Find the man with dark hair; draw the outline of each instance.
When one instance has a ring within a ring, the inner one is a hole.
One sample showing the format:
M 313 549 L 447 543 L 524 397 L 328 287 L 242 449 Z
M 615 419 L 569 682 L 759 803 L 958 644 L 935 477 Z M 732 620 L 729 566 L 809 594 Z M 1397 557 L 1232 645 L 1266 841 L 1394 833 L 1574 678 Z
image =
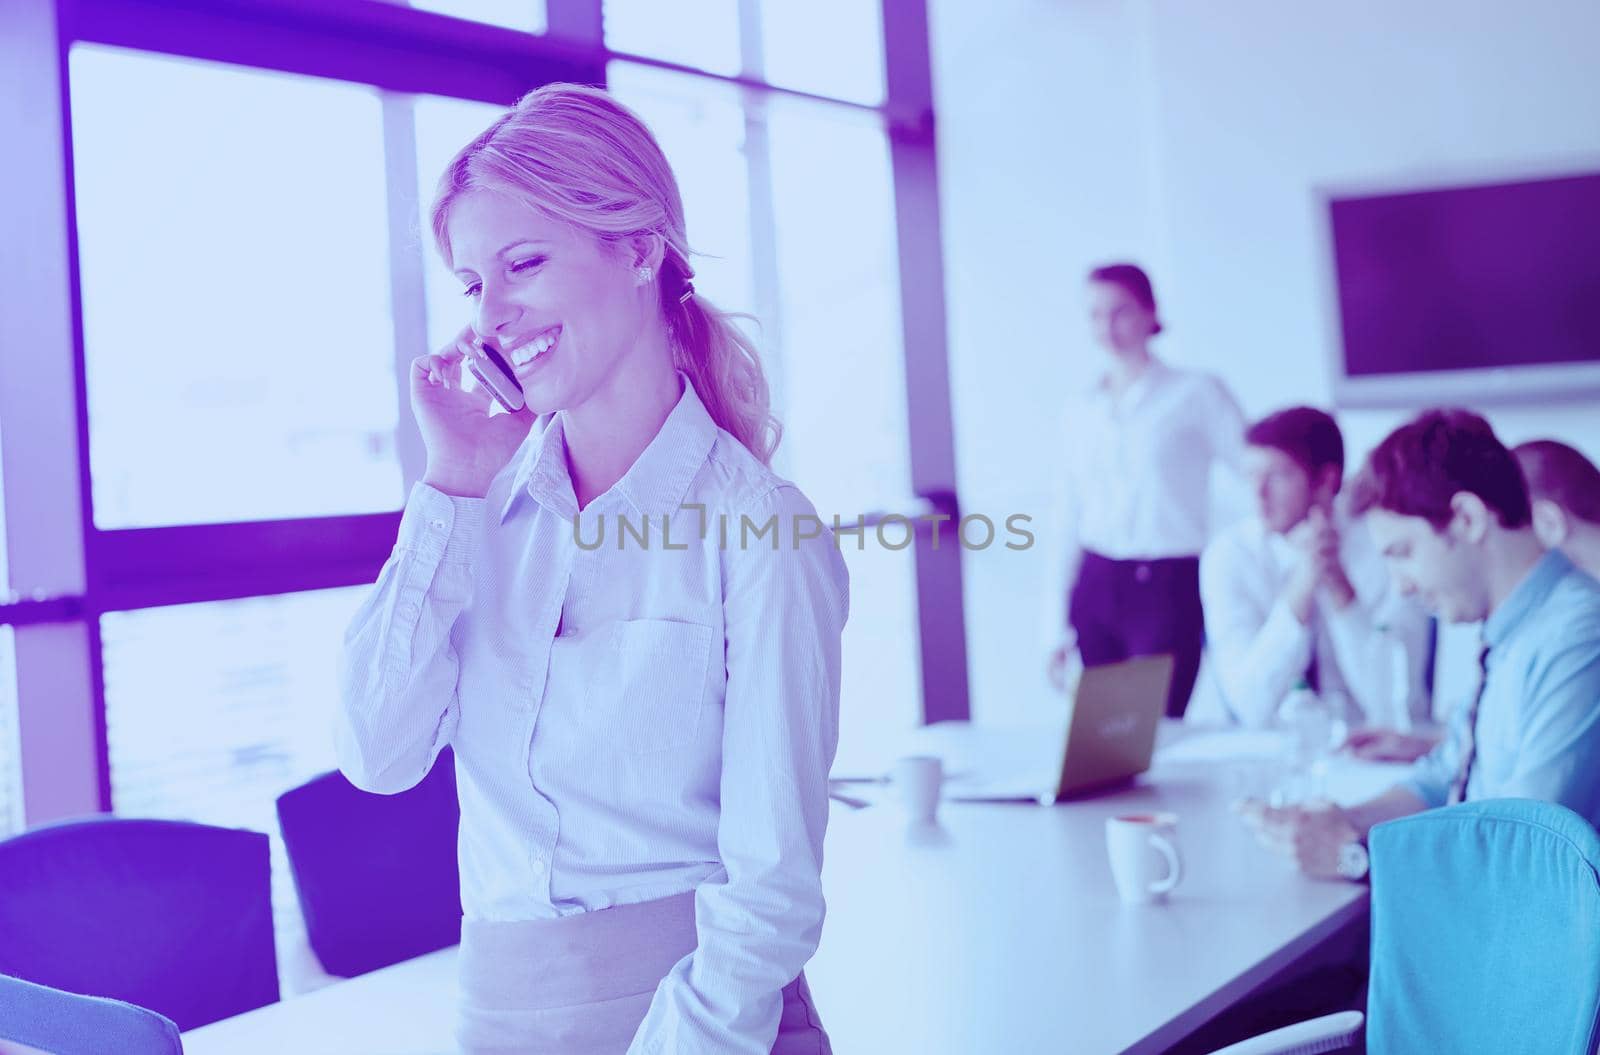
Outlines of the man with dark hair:
M 1600 470 L 1581 453 L 1569 445 L 1552 440 L 1536 440 L 1519 445 L 1512 450 L 1524 474 L 1530 493 L 1532 523 L 1536 535 L 1547 548 L 1560 550 L 1577 565 L 1593 577 L 1600 579 Z
M 1418 596 L 1444 620 L 1461 623 L 1482 621 L 1481 680 L 1476 696 L 1453 716 L 1448 734 L 1438 747 L 1415 763 L 1406 781 L 1373 800 L 1346 809 L 1325 805 L 1273 810 L 1253 801 L 1242 808 L 1267 845 L 1286 851 L 1310 875 L 1362 879 L 1366 872 L 1365 835 L 1375 823 L 1460 801 L 1504 797 L 1534 798 L 1564 804 L 1594 823 L 1600 822 L 1600 586 L 1559 551 L 1546 551 L 1533 531 L 1527 489 L 1516 461 L 1481 417 L 1462 410 L 1434 410 L 1395 431 L 1376 448 L 1351 487 L 1353 512 L 1362 513 L 1401 593 Z
M 1363 526 L 1351 523 L 1336 501 L 1343 482 L 1344 451 L 1341 433 L 1332 416 L 1311 407 L 1294 407 L 1273 414 L 1246 429 L 1244 460 L 1259 514 L 1219 534 L 1202 553 L 1200 574 L 1208 647 L 1231 717 L 1248 726 L 1268 725 L 1286 697 L 1302 679 L 1329 701 L 1342 701 L 1348 708 L 1341 717 L 1357 724 L 1409 727 L 1411 719 L 1428 717 L 1421 676 L 1427 629 L 1426 615 L 1390 588 L 1382 564 Z

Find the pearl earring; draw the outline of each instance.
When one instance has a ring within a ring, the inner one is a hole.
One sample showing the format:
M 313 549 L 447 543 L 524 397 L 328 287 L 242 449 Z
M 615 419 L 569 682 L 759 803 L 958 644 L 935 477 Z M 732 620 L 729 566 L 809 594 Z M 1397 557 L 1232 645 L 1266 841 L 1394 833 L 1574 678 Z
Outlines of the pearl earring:
M 642 265 L 637 270 L 637 284 L 641 285 L 646 284 L 652 281 L 654 275 L 653 268 L 647 265 Z

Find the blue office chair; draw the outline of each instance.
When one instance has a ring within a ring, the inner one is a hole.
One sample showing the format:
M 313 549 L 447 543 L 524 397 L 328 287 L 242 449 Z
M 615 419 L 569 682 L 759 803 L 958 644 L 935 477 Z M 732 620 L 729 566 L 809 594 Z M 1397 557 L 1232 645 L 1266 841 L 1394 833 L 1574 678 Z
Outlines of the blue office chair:
M 0 975 L 0 1050 L 9 1042 L 57 1055 L 182 1055 L 182 1046 L 177 1026 L 170 1020 L 151 1011 L 124 1002 L 75 994 Z
M 458 943 L 462 916 L 456 846 L 459 814 L 452 753 L 446 748 L 427 776 L 415 787 L 395 795 L 377 795 L 358 790 L 338 772 L 327 773 L 281 795 L 277 801 L 278 816 L 305 921 L 309 943 L 326 971 L 347 978 Z
M 1532 800 L 1493 800 L 1431 811 L 1375 827 L 1370 838 L 1372 869 L 1372 962 L 1364 1036 L 1368 1055 L 1439 1052 L 1455 1055 L 1595 1055 L 1600 1044 L 1600 838 L 1586 820 L 1564 807 Z M 1361 1013 L 1345 1012 L 1282 1029 L 1229 1047 L 1215 1055 L 1296 1055 L 1347 1050 L 1364 1035 Z
M 279 997 L 271 906 L 268 838 L 265 834 L 175 821 L 99 817 L 42 827 L 0 842 L 0 972 L 58 989 L 121 1000 L 159 1012 L 186 1030 L 276 1001 Z

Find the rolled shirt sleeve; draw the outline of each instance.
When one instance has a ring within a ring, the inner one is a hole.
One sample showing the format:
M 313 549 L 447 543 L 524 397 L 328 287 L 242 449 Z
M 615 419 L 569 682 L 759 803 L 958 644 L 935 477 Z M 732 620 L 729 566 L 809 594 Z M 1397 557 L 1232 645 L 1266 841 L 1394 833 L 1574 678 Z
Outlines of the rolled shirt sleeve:
M 828 812 L 827 777 L 837 747 L 842 633 L 848 610 L 848 576 L 841 554 L 809 501 L 794 487 L 782 484 L 746 515 L 758 525 L 778 517 L 775 545 L 753 539 L 725 554 L 726 690 L 717 846 L 724 871 L 698 887 L 696 896 L 697 946 L 663 979 L 629 1050 L 632 1055 L 670 1052 L 767 1054 L 774 1042 L 781 1010 L 781 990 L 795 979 L 818 946 L 824 913 L 821 874 L 824 835 Z

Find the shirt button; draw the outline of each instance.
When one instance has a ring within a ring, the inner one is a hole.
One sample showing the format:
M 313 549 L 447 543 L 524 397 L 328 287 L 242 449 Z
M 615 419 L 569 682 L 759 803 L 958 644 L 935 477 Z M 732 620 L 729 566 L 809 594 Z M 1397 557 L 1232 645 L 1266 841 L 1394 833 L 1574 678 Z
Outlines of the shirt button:
M 541 859 L 535 856 L 530 862 L 532 873 L 535 878 L 542 878 L 546 870 L 545 862 Z
M 432 527 L 437 530 L 444 530 L 446 525 L 444 520 L 441 518 L 434 518 L 431 522 Z

